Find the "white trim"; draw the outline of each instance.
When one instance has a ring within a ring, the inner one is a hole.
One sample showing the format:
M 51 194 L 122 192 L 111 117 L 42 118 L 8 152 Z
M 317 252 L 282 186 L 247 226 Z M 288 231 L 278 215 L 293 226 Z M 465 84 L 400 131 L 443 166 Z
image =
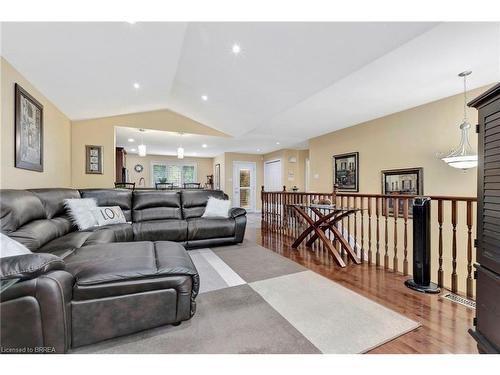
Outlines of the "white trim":
M 156 165 L 166 165 L 164 166 L 172 165 L 193 166 L 194 168 L 194 174 L 196 182 L 198 182 L 198 163 L 193 161 L 184 161 L 186 162 L 179 160 L 180 161 L 174 160 L 176 161 L 151 161 L 150 164 L 150 179 L 151 187 L 155 188 L 155 183 L 154 179 L 153 166 Z
M 257 170 L 256 166 L 257 166 L 256 162 L 244 161 L 233 161 L 232 172 L 233 170 L 232 187 L 233 207 L 237 207 L 239 204 L 235 198 L 236 185 L 235 185 L 238 181 L 236 170 L 237 166 L 241 165 L 246 166 L 251 166 L 252 174 L 251 172 L 250 191 L 250 199 L 251 201 L 250 208 L 246 210 L 249 212 L 256 212 L 256 176 Z

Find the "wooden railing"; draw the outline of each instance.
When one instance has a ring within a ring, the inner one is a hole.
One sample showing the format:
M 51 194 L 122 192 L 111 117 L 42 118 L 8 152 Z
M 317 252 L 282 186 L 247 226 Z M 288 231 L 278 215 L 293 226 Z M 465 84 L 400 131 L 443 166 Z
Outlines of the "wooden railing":
M 280 191 L 266 192 L 262 189 L 262 229 L 285 236 L 296 237 L 305 229 L 305 222 L 288 206 L 296 203 L 309 204 L 320 199 L 327 199 L 338 206 L 361 208 L 357 213 L 342 220 L 338 226 L 357 252 L 362 261 L 374 266 L 382 267 L 386 270 L 410 275 L 412 271 L 413 240 L 412 235 L 412 202 L 415 196 L 405 195 L 360 194 L 348 193 L 313 193 Z M 432 280 L 442 287 L 449 289 L 453 292 L 465 294 L 469 298 L 474 298 L 474 284 L 472 266 L 475 260 L 473 245 L 475 235 L 476 211 L 476 197 L 431 196 L 431 232 Z M 330 237 L 340 252 L 343 252 L 334 237 Z

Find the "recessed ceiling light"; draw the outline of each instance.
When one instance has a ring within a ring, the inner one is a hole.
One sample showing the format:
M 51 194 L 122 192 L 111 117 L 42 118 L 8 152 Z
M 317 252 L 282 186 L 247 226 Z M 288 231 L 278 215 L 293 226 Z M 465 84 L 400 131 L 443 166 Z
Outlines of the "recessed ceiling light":
M 279 140 L 277 143 L 276 141 L 276 145 L 280 145 L 280 144 Z
M 137 149 L 133 148 L 132 147 L 131 152 L 135 152 L 136 150 Z
M 136 23 L 136 21 L 127 21 L 127 23 L 132 24 L 132 25 Z
M 208 96 L 206 95 L 202 95 L 201 98 L 203 101 L 207 101 L 208 100 Z
M 135 140 L 133 138 L 129 138 L 128 141 L 129 142 L 134 142 Z
M 140 88 L 140 84 L 138 83 L 134 83 L 133 86 L 135 89 L 139 89 Z
M 262 150 L 259 148 L 255 151 L 260 152 Z
M 202 144 L 203 149 L 204 148 L 207 148 L 207 144 Z
M 239 54 L 241 52 L 241 48 L 240 45 L 235 43 L 236 44 L 233 44 L 232 48 L 232 52 L 235 54 Z

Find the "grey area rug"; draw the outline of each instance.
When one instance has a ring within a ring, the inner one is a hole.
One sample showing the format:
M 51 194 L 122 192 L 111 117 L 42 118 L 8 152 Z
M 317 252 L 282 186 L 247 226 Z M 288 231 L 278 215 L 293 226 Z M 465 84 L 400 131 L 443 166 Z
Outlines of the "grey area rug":
M 419 324 L 297 264 L 292 261 L 249 241 L 242 244 L 209 249 L 193 250 L 189 252 L 200 274 L 200 294 L 197 299 L 197 312 L 193 318 L 177 327 L 167 326 L 73 350 L 73 353 L 305 353 L 363 353 L 412 330 L 417 328 Z

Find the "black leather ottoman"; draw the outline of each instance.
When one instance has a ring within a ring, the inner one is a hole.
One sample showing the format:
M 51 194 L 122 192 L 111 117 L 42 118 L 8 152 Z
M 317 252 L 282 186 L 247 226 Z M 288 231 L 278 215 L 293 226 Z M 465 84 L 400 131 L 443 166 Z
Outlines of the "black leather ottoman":
M 167 324 L 174 324 L 189 319 L 194 315 L 196 307 L 195 301 L 199 288 L 199 275 L 186 250 L 178 243 L 166 241 L 157 242 L 135 242 L 102 244 L 83 247 L 64 259 L 67 271 L 74 276 L 73 297 L 71 304 L 72 338 L 72 347 L 77 347 Z

